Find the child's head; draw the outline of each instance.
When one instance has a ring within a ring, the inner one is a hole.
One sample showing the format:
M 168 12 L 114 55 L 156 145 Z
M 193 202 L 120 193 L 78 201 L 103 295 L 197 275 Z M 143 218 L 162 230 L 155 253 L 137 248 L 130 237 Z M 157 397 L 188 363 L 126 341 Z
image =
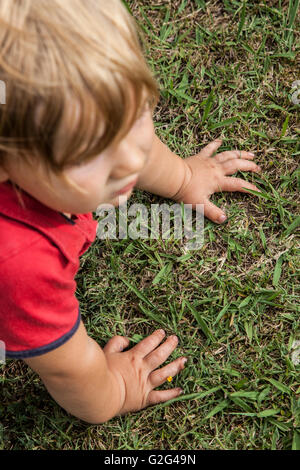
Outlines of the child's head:
M 119 0 L 0 0 L 0 78 L 6 84 L 6 104 L 0 105 L 1 119 L 0 148 L 0 182 L 8 179 L 51 208 L 64 212 L 81 213 L 92 211 L 101 203 L 116 203 L 116 192 L 136 178 L 144 166 L 151 147 L 154 133 L 151 112 L 158 99 L 157 85 L 144 61 L 133 19 Z

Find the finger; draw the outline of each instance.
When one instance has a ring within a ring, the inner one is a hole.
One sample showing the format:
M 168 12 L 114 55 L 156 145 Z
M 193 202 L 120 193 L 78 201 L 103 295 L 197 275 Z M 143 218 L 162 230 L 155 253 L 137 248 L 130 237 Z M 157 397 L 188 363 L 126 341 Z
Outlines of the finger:
M 242 159 L 232 159 L 226 161 L 222 163 L 222 168 L 224 172 L 225 175 L 231 175 L 238 171 L 238 170 L 243 171 L 251 171 L 259 173 L 261 170 L 259 166 L 255 163 L 254 162 Z
M 148 398 L 147 405 L 155 405 L 159 403 L 165 402 L 172 399 L 177 397 L 182 394 L 182 389 L 178 388 L 174 388 L 172 389 L 160 391 L 153 391 L 149 393 Z
M 214 154 L 221 145 L 222 144 L 222 140 L 221 139 L 217 139 L 205 146 L 198 155 L 198 156 L 203 157 L 209 157 Z
M 143 357 L 147 356 L 150 353 L 156 349 L 157 347 L 162 341 L 165 336 L 165 334 L 164 330 L 160 329 L 158 330 L 157 330 L 149 336 L 141 341 L 135 346 L 134 347 L 135 352 L 139 354 Z
M 225 222 L 226 218 L 227 218 L 225 213 L 219 208 L 217 206 L 207 199 L 204 203 L 204 216 L 216 223 L 221 223 Z
M 172 377 L 176 376 L 180 371 L 184 369 L 184 366 L 187 359 L 182 357 L 177 359 L 171 363 L 163 367 L 152 372 L 149 377 L 152 386 L 155 388 L 161 385 L 166 382 L 167 378 L 171 376 Z
M 114 337 L 110 339 L 103 349 L 106 353 L 111 353 L 118 352 L 122 351 L 129 346 L 130 340 L 127 338 L 123 336 L 114 336 Z
M 261 192 L 259 188 L 258 188 L 253 184 L 246 181 L 241 178 L 229 177 L 225 177 L 222 181 L 222 191 L 228 191 L 233 192 L 237 191 L 247 193 L 247 189 L 250 189 L 256 191 Z
M 178 344 L 178 339 L 175 335 L 168 337 L 165 342 L 156 349 L 149 354 L 144 359 L 146 360 L 150 370 L 153 370 L 163 364 L 173 351 L 174 351 Z
M 218 154 L 213 158 L 218 161 L 220 163 L 233 159 L 237 159 L 241 158 L 242 159 L 252 160 L 256 157 L 253 154 L 245 151 L 234 150 L 232 151 L 225 151 Z

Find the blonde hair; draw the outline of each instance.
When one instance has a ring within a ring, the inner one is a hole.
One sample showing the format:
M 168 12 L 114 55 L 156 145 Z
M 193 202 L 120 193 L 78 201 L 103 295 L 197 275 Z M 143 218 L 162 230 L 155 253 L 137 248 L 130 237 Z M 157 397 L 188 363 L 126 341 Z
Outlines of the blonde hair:
M 143 35 L 120 0 L 0 0 L 0 78 L 6 84 L 6 104 L 0 104 L 0 163 L 4 168 L 8 158 L 21 155 L 31 166 L 35 164 L 36 158 L 46 164 L 47 171 L 51 170 L 61 177 L 64 168 L 90 160 L 109 146 L 121 140 L 128 132 L 147 101 L 153 110 L 159 98 L 158 87 L 144 59 L 141 39 Z M 65 118 L 72 103 L 79 104 L 79 118 L 73 126 L 65 126 Z M 58 153 L 57 144 L 57 135 L 62 135 L 62 142 Z M 70 184 L 79 188 L 67 178 Z

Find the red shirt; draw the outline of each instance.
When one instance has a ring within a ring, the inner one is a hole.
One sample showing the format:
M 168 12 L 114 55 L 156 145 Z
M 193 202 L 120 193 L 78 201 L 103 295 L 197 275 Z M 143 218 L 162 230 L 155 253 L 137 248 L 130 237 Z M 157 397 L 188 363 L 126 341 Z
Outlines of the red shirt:
M 20 203 L 13 185 L 9 181 L 0 184 L 0 340 L 4 341 L 7 358 L 25 358 L 40 355 L 55 349 L 65 343 L 76 331 L 80 323 L 81 316 L 78 301 L 75 296 L 76 284 L 74 278 L 79 268 L 79 258 L 90 246 L 96 237 L 97 222 L 92 218 L 92 213 L 74 215 L 75 220 L 71 220 L 63 214 L 46 206 L 18 187 L 26 208 L 24 209 Z

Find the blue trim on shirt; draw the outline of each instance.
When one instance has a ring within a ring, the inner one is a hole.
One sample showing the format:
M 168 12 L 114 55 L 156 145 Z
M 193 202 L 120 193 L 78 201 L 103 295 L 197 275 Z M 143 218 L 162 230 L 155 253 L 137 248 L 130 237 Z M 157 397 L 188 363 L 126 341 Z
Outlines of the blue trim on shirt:
M 78 317 L 75 324 L 71 330 L 58 339 L 44 346 L 36 348 L 31 350 L 19 351 L 5 351 L 6 358 L 10 359 L 21 359 L 26 358 L 33 357 L 44 354 L 53 350 L 66 343 L 77 330 L 79 326 L 81 320 L 81 316 L 80 307 L 79 308 L 79 312 Z

